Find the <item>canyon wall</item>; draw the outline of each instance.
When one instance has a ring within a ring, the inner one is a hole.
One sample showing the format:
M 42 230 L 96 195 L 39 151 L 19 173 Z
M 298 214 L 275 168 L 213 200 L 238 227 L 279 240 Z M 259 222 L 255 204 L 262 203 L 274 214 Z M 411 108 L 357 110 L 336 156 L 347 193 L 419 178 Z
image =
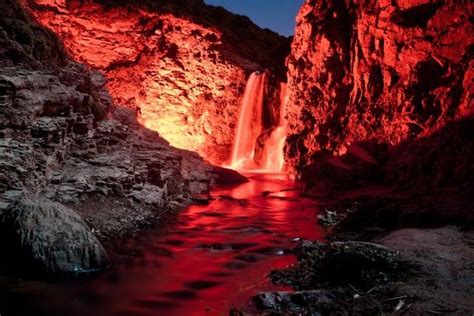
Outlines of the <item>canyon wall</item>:
M 106 80 L 99 71 L 94 71 L 70 58 L 53 32 L 42 27 L 29 17 L 16 0 L 5 0 L 0 3 L 0 245 L 8 253 L 3 263 L 12 261 L 14 267 L 27 265 L 21 272 L 30 271 L 52 274 L 87 273 L 105 268 L 109 262 L 106 254 L 96 237 L 111 238 L 131 233 L 155 222 L 168 211 L 179 209 L 193 202 L 197 195 L 208 193 L 213 182 L 223 174 L 235 179 L 235 174 L 211 166 L 196 153 L 172 147 L 156 132 L 139 126 L 134 115 L 129 115 L 126 122 L 107 115 L 109 109 L 130 113 L 128 109 L 114 103 L 106 87 Z
M 391 147 L 430 135 L 444 126 L 446 122 L 467 116 L 473 112 L 474 74 L 473 46 L 474 40 L 473 12 L 474 4 L 468 1 L 418 0 L 307 0 L 298 14 L 296 31 L 288 63 L 289 90 L 288 115 L 290 132 L 287 140 L 286 151 L 287 164 L 292 173 L 297 174 L 323 152 L 339 155 L 346 153 L 351 144 L 363 141 L 386 144 Z
M 261 30 L 245 17 L 233 15 L 221 8 L 206 6 L 203 1 L 92 1 L 36 0 L 24 2 L 38 21 L 58 35 L 70 55 L 75 59 L 104 74 L 107 79 L 106 87 L 116 104 L 132 109 L 142 125 L 157 132 L 174 146 L 197 152 L 212 163 L 221 164 L 229 158 L 241 101 L 247 77 L 253 71 L 265 68 L 274 68 L 274 73 L 281 74 L 284 59 L 289 50 L 289 40 L 268 30 Z M 130 112 L 114 114 L 127 118 Z
M 96 2 L 51 0 L 26 1 L 4 0 L 0 4 L 0 243 L 9 255 L 4 264 L 24 271 L 54 274 L 90 273 L 106 268 L 109 263 L 106 253 L 97 238 L 108 239 L 129 234 L 160 220 L 165 213 L 182 208 L 193 202 L 204 203 L 213 184 L 241 183 L 247 180 L 234 171 L 212 166 L 195 152 L 173 147 L 162 136 L 182 147 L 196 150 L 214 161 L 222 161 L 233 140 L 233 128 L 247 75 L 252 71 L 270 67 L 285 55 L 278 56 L 279 46 L 289 44 L 287 39 L 258 28 L 246 18 L 233 15 L 219 8 L 210 9 L 212 18 L 204 14 L 208 8 L 201 0 L 154 1 L 142 2 L 100 1 Z M 272 69 L 272 78 L 282 77 L 282 69 Z M 229 27 L 217 29 L 211 22 Z M 163 127 L 162 135 L 155 131 Z M 269 95 L 275 94 L 270 86 Z

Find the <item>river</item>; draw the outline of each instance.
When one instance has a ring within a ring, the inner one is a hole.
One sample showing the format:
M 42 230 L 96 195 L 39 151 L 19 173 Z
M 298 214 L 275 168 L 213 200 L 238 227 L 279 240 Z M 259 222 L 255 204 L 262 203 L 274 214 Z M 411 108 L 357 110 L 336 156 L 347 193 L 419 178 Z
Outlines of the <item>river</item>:
M 51 282 L 15 280 L 8 279 L 0 281 L 6 292 L 0 300 L 0 311 L 4 315 L 221 315 L 227 315 L 231 307 L 247 307 L 252 296 L 261 291 L 286 289 L 272 284 L 268 281 L 267 276 L 272 269 L 285 267 L 296 260 L 288 251 L 301 239 L 322 239 L 324 231 L 317 223 L 317 206 L 315 201 L 299 197 L 299 189 L 296 183 L 288 180 L 284 174 L 248 174 L 250 182 L 231 188 L 218 188 L 213 190 L 211 202 L 207 205 L 191 206 L 179 213 L 175 221 L 162 227 L 147 230 L 135 237 L 117 241 L 108 250 L 114 264 L 111 269 L 91 279 L 71 282 Z

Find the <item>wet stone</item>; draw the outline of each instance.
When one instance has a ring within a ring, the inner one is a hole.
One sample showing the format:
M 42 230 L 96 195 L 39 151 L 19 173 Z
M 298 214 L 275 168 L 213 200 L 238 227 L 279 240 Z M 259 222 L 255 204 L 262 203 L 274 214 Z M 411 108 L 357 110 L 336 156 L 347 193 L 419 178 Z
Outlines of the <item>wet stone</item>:
M 183 240 L 171 239 L 173 240 L 168 240 L 163 243 L 173 246 L 180 246 L 184 244 L 184 241 Z
M 225 217 L 225 214 L 216 212 L 203 212 L 201 213 L 200 214 L 200 215 L 210 217 Z
M 160 300 L 142 300 L 135 303 L 138 304 L 136 305 L 150 309 L 164 309 L 175 308 L 179 306 L 178 304 L 170 301 Z
M 197 247 L 201 248 L 208 249 L 212 251 L 217 251 L 232 250 L 231 246 L 229 245 L 218 243 L 215 243 L 211 244 L 203 244 Z
M 232 275 L 233 274 L 229 272 L 217 271 L 218 272 L 213 272 L 209 273 L 209 276 L 214 277 L 227 277 Z
M 240 243 L 233 243 L 230 245 L 233 250 L 242 250 L 258 246 L 258 244 L 257 243 L 247 242 L 242 242 Z
M 261 247 L 259 248 L 253 249 L 249 251 L 251 253 L 267 255 L 282 255 L 290 252 L 289 251 L 289 250 L 279 248 L 271 247 Z
M 228 269 L 239 270 L 246 268 L 247 266 L 246 264 L 240 261 L 232 261 L 230 262 L 225 264 L 224 267 Z

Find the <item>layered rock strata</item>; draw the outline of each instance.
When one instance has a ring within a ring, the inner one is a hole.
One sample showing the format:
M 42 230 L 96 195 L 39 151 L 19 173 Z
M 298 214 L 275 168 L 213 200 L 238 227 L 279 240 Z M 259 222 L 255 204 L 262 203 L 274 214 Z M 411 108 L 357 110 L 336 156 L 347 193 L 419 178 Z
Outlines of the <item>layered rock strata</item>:
M 0 53 L 0 197 L 1 232 L 9 232 L 8 238 L 2 235 L 0 242 L 19 241 L 17 253 L 28 260 L 41 272 L 57 274 L 73 272 L 87 272 L 104 268 L 109 261 L 94 236 L 109 238 L 129 233 L 161 217 L 169 210 L 173 210 L 190 203 L 195 195 L 207 194 L 216 175 L 212 166 L 203 160 L 198 154 L 174 148 L 155 132 L 139 125 L 132 110 L 114 104 L 106 88 L 106 81 L 101 74 L 71 60 L 65 55 L 61 44 L 52 33 L 39 26 L 27 16 L 16 1 L 10 0 L 1 4 L 0 35 L 1 46 Z M 114 116 L 106 115 L 113 106 Z M 32 227 L 32 222 L 38 223 L 37 227 Z

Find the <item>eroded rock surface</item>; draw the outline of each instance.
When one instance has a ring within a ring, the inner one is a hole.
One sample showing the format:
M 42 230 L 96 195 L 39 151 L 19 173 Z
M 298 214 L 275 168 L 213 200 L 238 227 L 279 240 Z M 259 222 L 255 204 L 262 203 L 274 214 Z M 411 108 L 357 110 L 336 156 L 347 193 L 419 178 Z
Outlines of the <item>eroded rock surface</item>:
M 7 260 L 17 259 L 27 268 L 44 273 L 53 275 L 66 274 L 75 275 L 100 271 L 109 265 L 109 260 L 105 250 L 80 216 L 70 209 L 58 203 L 43 198 L 33 197 L 23 197 L 13 203 L 10 209 L 3 211 L 0 226 L 2 230 L 2 246 L 10 250 Z
M 315 153 L 323 149 L 335 154 L 344 154 L 351 144 L 361 141 L 371 141 L 396 145 L 404 141 L 429 135 L 448 121 L 472 114 L 473 108 L 473 65 L 472 44 L 474 40 L 474 27 L 472 23 L 473 4 L 468 1 L 377 1 L 307 0 L 299 12 L 291 54 L 288 59 L 289 77 L 289 100 L 288 109 L 290 133 L 287 143 L 286 155 L 292 172 L 297 173 L 312 160 Z
M 74 59 L 102 72 L 108 80 L 106 86 L 116 103 L 133 109 L 142 125 L 158 132 L 174 146 L 197 152 L 213 163 L 220 164 L 228 160 L 235 133 L 234 129 L 238 118 L 240 104 L 247 78 L 250 72 L 268 67 L 283 67 L 283 60 L 289 44 L 287 39 L 267 30 L 261 30 L 246 18 L 235 16 L 221 9 L 205 6 L 202 1 L 186 1 L 176 4 L 171 3 L 143 2 L 134 6 L 114 1 L 93 1 L 85 3 L 78 1 L 59 1 L 39 0 L 29 2 L 31 11 L 39 21 L 58 35 Z
M 0 39 L 2 46 L 0 53 L 0 160 L 0 214 L 4 215 L 3 225 L 25 244 L 18 245 L 43 272 L 69 272 L 76 269 L 86 271 L 104 267 L 103 250 L 93 237 L 110 238 L 129 233 L 162 217 L 165 212 L 176 209 L 190 203 L 195 194 L 207 194 L 216 176 L 213 167 L 203 160 L 198 154 L 174 148 L 156 133 L 143 127 L 136 121 L 135 112 L 114 103 L 106 88 L 106 80 L 101 74 L 71 60 L 64 53 L 61 44 L 51 32 L 45 30 L 29 18 L 16 1 L 8 1 L 1 4 Z M 70 243 L 72 253 L 63 252 Z M 35 200 L 28 200 L 27 196 L 35 196 Z

